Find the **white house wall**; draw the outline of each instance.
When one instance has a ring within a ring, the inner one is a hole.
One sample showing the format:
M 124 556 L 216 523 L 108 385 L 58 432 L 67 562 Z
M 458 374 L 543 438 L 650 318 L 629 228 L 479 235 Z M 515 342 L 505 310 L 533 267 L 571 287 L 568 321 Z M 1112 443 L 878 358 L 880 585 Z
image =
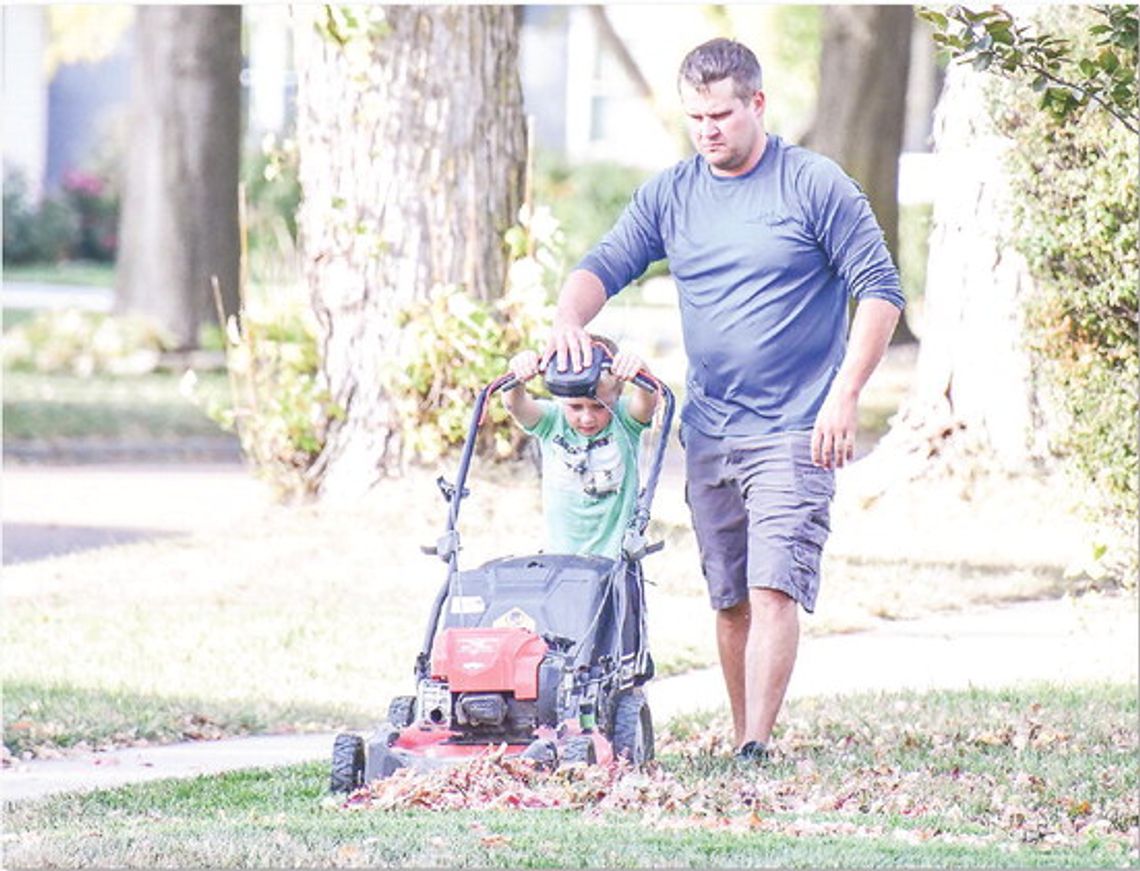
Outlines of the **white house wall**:
M 47 155 L 47 127 L 48 113 L 47 90 L 44 72 L 44 57 L 46 26 L 44 8 L 36 6 L 4 6 L 0 11 L 3 33 L 2 139 L 4 167 L 19 170 L 28 182 L 30 195 L 37 201 L 41 196 Z

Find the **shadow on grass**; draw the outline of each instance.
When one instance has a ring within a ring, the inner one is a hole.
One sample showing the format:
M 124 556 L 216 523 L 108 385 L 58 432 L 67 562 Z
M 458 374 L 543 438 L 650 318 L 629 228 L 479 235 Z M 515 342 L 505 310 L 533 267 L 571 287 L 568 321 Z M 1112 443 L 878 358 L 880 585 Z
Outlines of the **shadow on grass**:
M 101 548 L 128 544 L 162 538 L 176 537 L 182 534 L 166 530 L 114 527 L 29 523 L 4 523 L 3 528 L 3 565 L 12 565 Z
M 79 752 L 116 747 L 216 739 L 257 734 L 336 731 L 347 727 L 361 728 L 376 718 L 374 713 L 334 706 L 272 703 L 260 700 L 221 700 L 80 687 L 64 684 L 47 685 L 24 682 L 5 682 L 3 688 L 4 708 L 4 745 L 17 758 L 28 751 L 36 756 L 71 750 Z

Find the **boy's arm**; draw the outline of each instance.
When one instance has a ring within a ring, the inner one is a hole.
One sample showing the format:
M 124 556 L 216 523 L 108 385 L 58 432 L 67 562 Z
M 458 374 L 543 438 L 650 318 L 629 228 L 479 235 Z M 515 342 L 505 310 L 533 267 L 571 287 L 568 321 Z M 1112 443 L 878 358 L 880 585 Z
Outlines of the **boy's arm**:
M 514 387 L 503 392 L 504 406 L 518 424 L 528 430 L 536 426 L 541 419 L 543 411 L 539 403 L 532 398 L 524 386 L 525 382 L 537 375 L 539 370 L 539 362 L 537 353 L 530 351 L 523 351 L 513 357 L 509 363 L 509 369 L 519 382 Z
M 658 392 L 648 390 L 635 383 L 633 387 L 633 392 L 629 404 L 629 412 L 632 417 L 641 423 L 649 425 L 652 421 L 658 399 Z
M 614 357 L 611 363 L 611 374 L 622 381 L 632 382 L 633 393 L 629 401 L 628 409 L 631 416 L 640 423 L 649 425 L 652 421 L 658 399 L 658 391 L 645 389 L 632 380 L 641 371 L 649 372 L 642 360 L 634 354 L 619 351 Z
M 528 430 L 537 425 L 542 416 L 542 408 L 530 395 L 522 383 L 508 390 L 503 392 L 503 401 L 507 410 L 519 425 Z

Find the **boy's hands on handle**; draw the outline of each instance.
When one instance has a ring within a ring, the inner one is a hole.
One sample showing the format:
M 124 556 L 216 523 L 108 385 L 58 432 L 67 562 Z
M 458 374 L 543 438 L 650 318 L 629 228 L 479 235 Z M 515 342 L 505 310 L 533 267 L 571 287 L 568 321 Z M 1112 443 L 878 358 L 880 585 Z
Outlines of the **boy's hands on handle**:
M 644 362 L 640 357 L 635 354 L 619 350 L 612 359 L 609 367 L 611 375 L 623 382 L 631 382 L 641 372 L 646 369 Z
M 532 350 L 523 350 L 512 357 L 508 364 L 508 369 L 515 377 L 519 383 L 525 383 L 539 374 L 541 370 L 539 354 Z

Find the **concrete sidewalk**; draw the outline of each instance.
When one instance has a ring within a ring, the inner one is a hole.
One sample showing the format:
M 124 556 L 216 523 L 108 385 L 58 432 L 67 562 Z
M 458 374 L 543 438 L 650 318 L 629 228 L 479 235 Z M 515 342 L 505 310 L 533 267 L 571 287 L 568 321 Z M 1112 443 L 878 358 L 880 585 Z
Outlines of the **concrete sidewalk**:
M 990 688 L 1042 682 L 1065 685 L 1091 682 L 1137 684 L 1140 641 L 1135 598 L 1121 596 L 1098 596 L 1018 604 L 979 612 L 888 623 L 868 632 L 804 639 L 788 696 L 794 698 L 873 691 Z M 5 801 L 32 799 L 60 792 L 93 790 L 158 779 L 207 775 L 235 769 L 277 766 L 330 758 L 333 734 L 271 736 L 137 748 L 51 760 L 17 761 L 0 772 L 0 793 Z M 725 695 L 718 668 L 653 681 L 647 689 L 655 720 L 660 725 L 679 715 L 725 705 Z
M 55 310 L 67 308 L 104 312 L 110 311 L 114 302 L 114 292 L 112 288 L 86 286 L 40 282 L 14 282 L 5 280 L 0 287 L 0 302 L 4 308 L 47 309 Z

